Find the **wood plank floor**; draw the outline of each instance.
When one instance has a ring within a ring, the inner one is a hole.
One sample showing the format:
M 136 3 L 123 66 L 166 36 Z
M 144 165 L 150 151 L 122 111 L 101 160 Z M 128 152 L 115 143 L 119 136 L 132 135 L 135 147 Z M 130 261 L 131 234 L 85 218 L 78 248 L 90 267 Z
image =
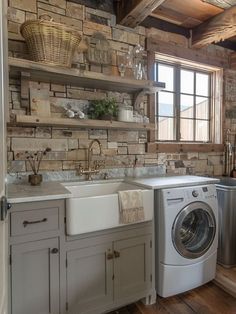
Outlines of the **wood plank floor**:
M 109 313 L 110 314 L 191 314 L 195 313 L 200 314 L 236 314 L 236 298 L 230 295 L 220 288 L 211 282 L 203 286 L 185 293 L 172 297 L 166 298 L 162 298 L 158 297 L 156 304 L 150 306 L 146 306 L 141 303 L 143 302 L 138 302 L 117 310 Z

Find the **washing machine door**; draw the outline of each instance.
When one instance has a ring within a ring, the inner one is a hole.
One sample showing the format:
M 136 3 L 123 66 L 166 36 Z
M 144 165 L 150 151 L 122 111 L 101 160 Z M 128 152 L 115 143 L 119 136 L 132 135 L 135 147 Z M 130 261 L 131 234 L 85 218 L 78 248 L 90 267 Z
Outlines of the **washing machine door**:
M 175 220 L 172 227 L 172 240 L 175 247 L 179 254 L 187 258 L 191 258 L 192 259 L 200 257 L 205 254 L 211 245 L 214 239 L 216 231 L 216 223 L 215 219 L 214 214 L 210 206 L 205 203 L 201 202 L 194 202 L 185 207 L 180 211 Z

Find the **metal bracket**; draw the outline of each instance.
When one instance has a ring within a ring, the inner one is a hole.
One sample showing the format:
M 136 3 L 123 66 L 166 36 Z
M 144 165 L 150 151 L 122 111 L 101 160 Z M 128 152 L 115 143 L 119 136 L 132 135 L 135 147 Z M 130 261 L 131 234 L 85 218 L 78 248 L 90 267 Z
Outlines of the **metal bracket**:
M 134 94 L 134 109 L 137 110 L 140 104 L 141 103 L 144 96 L 154 94 L 158 92 L 159 91 L 163 90 L 165 88 L 164 84 L 163 87 L 162 87 L 153 83 L 154 84 L 149 84 L 151 85 L 141 90 Z
M 7 202 L 7 198 L 4 196 L 3 196 L 0 201 L 0 220 L 3 221 L 4 221 L 7 215 L 7 211 L 11 208 L 11 204 Z

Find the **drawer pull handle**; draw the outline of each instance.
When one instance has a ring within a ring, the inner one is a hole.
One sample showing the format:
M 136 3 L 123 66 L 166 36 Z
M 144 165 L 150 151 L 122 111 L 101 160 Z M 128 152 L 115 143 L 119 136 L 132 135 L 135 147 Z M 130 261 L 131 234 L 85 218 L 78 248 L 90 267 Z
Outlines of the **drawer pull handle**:
M 57 254 L 59 250 L 57 249 L 59 248 L 53 248 L 51 251 L 52 254 Z
M 120 256 L 120 252 L 116 251 L 114 251 L 114 256 L 115 258 L 119 258 Z
M 23 226 L 26 227 L 27 225 L 34 224 L 42 223 L 47 221 L 47 218 L 43 218 L 42 220 L 32 221 L 25 221 L 23 222 Z

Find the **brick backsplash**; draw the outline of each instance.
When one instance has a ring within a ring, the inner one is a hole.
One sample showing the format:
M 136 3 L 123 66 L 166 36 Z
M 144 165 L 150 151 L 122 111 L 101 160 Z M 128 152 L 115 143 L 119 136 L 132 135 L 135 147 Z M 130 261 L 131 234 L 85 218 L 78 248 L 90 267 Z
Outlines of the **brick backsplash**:
M 172 154 L 166 153 L 145 153 L 145 144 L 147 137 L 147 132 L 136 131 L 56 128 L 50 127 L 8 127 L 8 150 L 9 172 L 21 172 L 30 171 L 29 166 L 25 160 L 25 150 L 32 151 L 42 150 L 49 146 L 52 150 L 45 156 L 41 166 L 42 171 L 61 171 L 74 170 L 79 162 L 83 165 L 87 159 L 86 150 L 91 140 L 97 138 L 101 141 L 103 149 L 103 156 L 96 156 L 97 159 L 106 159 L 106 168 L 126 168 L 133 167 L 135 163 L 137 167 L 151 167 L 161 165 L 166 166 L 167 173 L 182 174 L 215 175 L 221 175 L 223 171 L 223 153 L 189 153 L 185 154 L 179 153 Z M 22 58 L 29 58 L 26 45 L 19 31 L 21 23 L 28 19 L 33 19 L 43 14 L 48 14 L 56 21 L 71 25 L 83 33 L 84 40 L 88 39 L 94 32 L 99 31 L 108 39 L 112 53 L 112 64 L 105 67 L 90 65 L 82 52 L 75 53 L 74 62 L 84 69 L 107 74 L 119 75 L 117 64 L 117 55 L 126 52 L 138 44 L 144 45 L 146 35 L 156 34 L 160 40 L 170 42 L 185 47 L 189 44 L 183 37 L 156 30 L 147 30 L 141 26 L 132 29 L 117 25 L 115 16 L 109 13 L 93 9 L 65 0 L 9 0 L 8 16 L 9 20 L 9 55 Z M 41 83 L 39 86 L 49 90 L 51 114 L 52 117 L 65 117 L 64 105 L 69 104 L 75 108 L 84 108 L 90 100 L 102 98 L 107 95 L 116 99 L 118 103 L 126 102 L 131 105 L 133 100 L 131 95 L 99 90 L 89 90 L 72 86 L 68 85 L 51 84 Z M 18 80 L 10 79 L 9 96 L 9 106 L 11 114 L 28 114 L 29 108 L 21 101 L 20 84 Z M 236 71 L 225 71 L 225 90 L 229 89 L 232 84 L 232 80 L 236 80 Z M 226 126 L 235 129 L 236 114 L 226 119 Z M 232 99 L 226 98 L 226 109 L 232 109 Z M 225 57 L 223 48 L 219 48 L 223 58 Z M 126 74 L 131 76 L 133 71 L 129 70 Z M 31 82 L 32 86 L 39 83 Z M 145 106 L 144 111 L 148 111 Z

